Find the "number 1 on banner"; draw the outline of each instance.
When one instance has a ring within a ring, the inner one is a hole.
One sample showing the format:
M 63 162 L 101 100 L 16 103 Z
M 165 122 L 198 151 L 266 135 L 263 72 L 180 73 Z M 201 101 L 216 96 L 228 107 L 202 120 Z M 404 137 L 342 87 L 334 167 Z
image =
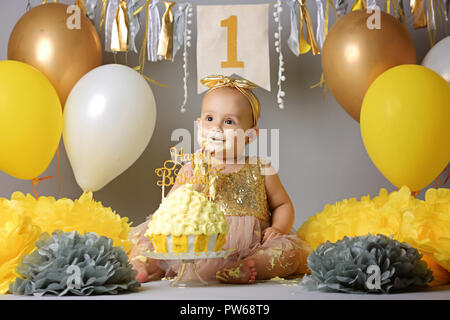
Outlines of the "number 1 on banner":
M 221 61 L 221 68 L 244 68 L 244 61 L 237 61 L 237 16 L 233 15 L 228 18 L 224 20 L 221 20 L 221 27 L 227 27 L 227 61 Z

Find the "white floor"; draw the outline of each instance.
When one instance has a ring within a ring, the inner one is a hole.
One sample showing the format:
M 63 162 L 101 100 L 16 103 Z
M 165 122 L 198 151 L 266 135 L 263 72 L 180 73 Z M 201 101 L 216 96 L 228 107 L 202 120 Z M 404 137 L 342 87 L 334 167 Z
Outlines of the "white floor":
M 304 291 L 298 284 L 298 280 L 289 280 L 258 282 L 251 285 L 229 285 L 218 283 L 210 283 L 208 287 L 194 288 L 174 288 L 169 286 L 169 281 L 163 280 L 143 284 L 136 292 L 117 295 L 87 296 L 81 297 L 74 296 L 58 297 L 28 297 L 9 295 L 0 296 L 0 300 L 44 299 L 48 299 L 111 300 L 344 300 L 446 300 L 450 300 L 450 285 L 424 289 L 424 291 L 393 294 L 360 294 L 328 293 Z

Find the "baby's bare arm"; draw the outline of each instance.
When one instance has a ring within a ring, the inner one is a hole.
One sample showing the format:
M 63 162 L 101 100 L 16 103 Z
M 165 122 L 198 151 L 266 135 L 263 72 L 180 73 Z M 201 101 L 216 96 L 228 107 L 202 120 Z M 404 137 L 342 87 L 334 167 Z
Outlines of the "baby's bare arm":
M 272 227 L 277 229 L 281 232 L 285 234 L 290 233 L 294 223 L 295 217 L 295 213 L 294 208 L 290 199 L 279 178 L 278 174 L 273 174 L 265 175 L 265 183 L 268 202 L 270 210 L 272 214 Z M 274 169 L 268 165 L 270 169 L 274 172 Z

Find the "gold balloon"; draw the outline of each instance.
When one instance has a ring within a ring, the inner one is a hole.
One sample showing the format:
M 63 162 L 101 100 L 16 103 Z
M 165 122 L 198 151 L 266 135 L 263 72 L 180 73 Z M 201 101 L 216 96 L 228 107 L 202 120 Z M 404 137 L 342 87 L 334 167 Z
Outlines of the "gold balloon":
M 337 101 L 355 120 L 359 122 L 362 102 L 366 92 L 373 81 L 386 70 L 401 64 L 417 64 L 414 44 L 406 28 L 392 16 L 384 12 L 380 12 L 379 29 L 368 29 L 372 22 L 376 22 L 373 15 L 368 13 L 364 10 L 357 10 L 345 15 L 336 22 L 330 30 L 324 42 L 322 53 L 322 66 L 325 82 L 327 86 Z
M 99 36 L 94 26 L 86 16 L 77 12 L 68 10 L 68 5 L 57 3 L 48 3 L 34 8 L 21 17 L 14 27 L 9 40 L 8 49 L 8 59 L 20 61 L 33 66 L 42 72 L 50 81 L 57 91 L 62 107 L 75 83 L 85 74 L 102 63 L 102 50 Z

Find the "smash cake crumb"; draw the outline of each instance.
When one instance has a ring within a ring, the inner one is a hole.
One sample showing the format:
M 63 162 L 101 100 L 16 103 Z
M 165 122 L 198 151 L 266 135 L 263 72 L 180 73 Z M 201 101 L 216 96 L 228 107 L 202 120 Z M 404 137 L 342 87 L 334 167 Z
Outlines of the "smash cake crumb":
M 282 285 L 289 286 L 298 286 L 301 281 L 301 279 L 300 278 L 290 279 L 281 278 L 277 276 L 265 281 L 265 282 L 274 281 L 272 282 L 277 282 Z

